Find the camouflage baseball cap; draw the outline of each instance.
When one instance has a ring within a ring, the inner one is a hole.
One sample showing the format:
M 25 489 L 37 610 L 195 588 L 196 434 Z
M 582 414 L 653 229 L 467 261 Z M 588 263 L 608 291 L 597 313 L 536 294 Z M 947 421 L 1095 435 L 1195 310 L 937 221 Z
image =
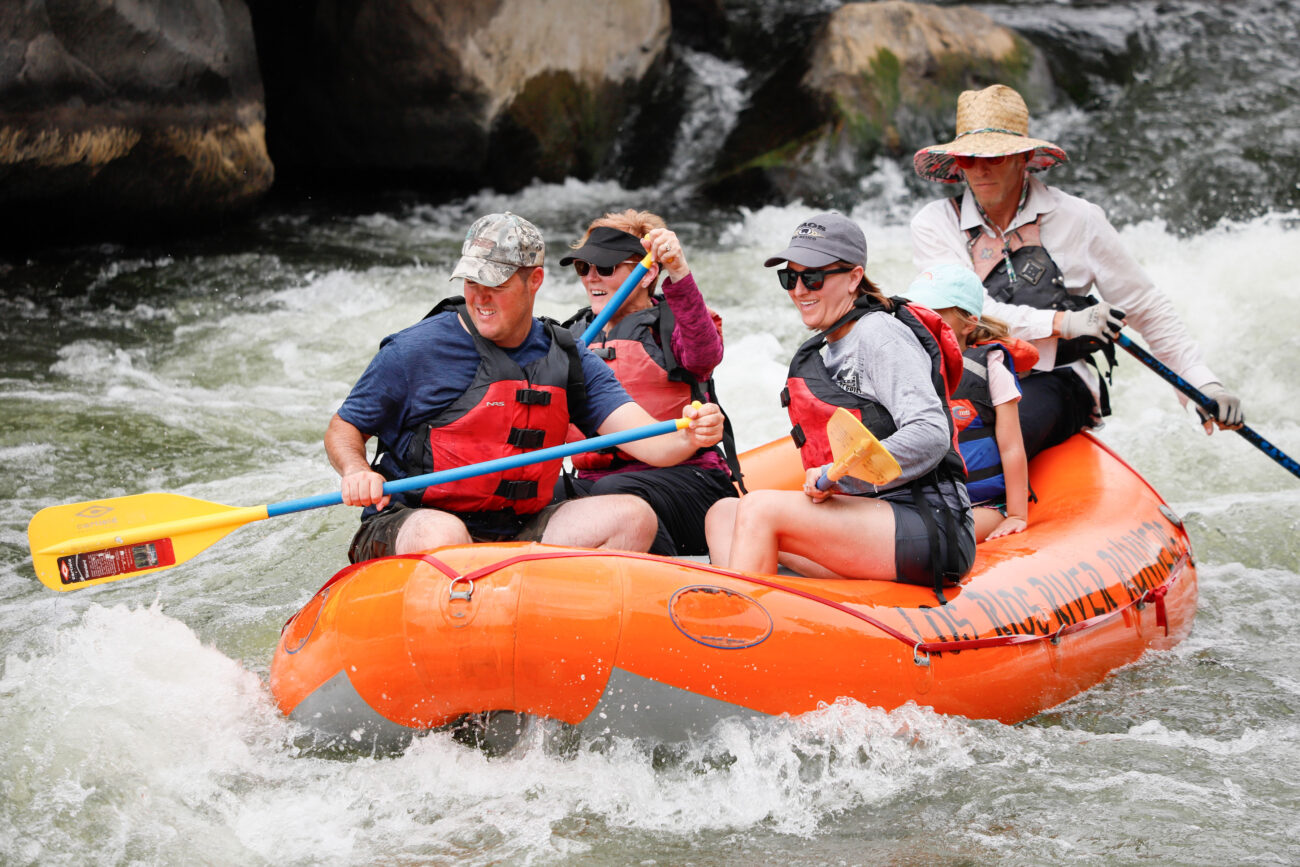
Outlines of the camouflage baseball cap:
M 492 287 L 502 285 L 519 267 L 542 266 L 544 258 L 544 243 L 541 233 L 534 224 L 509 212 L 482 216 L 468 230 L 462 249 L 462 255 L 450 279 L 467 279 L 482 285 Z

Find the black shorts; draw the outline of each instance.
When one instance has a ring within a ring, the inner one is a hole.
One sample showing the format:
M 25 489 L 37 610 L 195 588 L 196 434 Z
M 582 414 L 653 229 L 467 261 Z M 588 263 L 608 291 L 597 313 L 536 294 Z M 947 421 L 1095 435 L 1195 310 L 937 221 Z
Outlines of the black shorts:
M 895 563 L 898 581 L 934 587 L 931 540 L 924 520 L 915 502 L 887 500 L 893 511 L 895 520 Z M 939 556 L 945 584 L 955 583 L 967 574 L 972 567 L 976 551 L 973 514 L 968 510 L 951 514 L 956 527 L 956 534 L 949 534 L 949 522 L 945 516 L 946 508 L 927 502 L 938 531 Z
M 554 502 L 535 514 L 519 516 L 511 512 L 457 513 L 449 512 L 464 521 L 473 542 L 519 541 L 540 541 L 549 521 L 560 504 Z M 417 510 L 400 503 L 392 503 L 382 511 L 364 518 L 351 543 L 348 556 L 351 563 L 388 556 L 395 552 L 397 536 L 402 526 Z
M 1036 371 L 1021 378 L 1022 398 L 1018 407 L 1026 457 L 1031 458 L 1045 450 L 1062 442 L 1090 424 L 1095 400 L 1087 386 L 1074 370 L 1061 366 L 1050 371 Z
M 708 554 L 708 547 L 704 531 L 704 516 L 717 500 L 738 495 L 728 473 L 719 469 L 688 465 L 679 465 L 652 469 L 612 473 L 595 479 L 576 477 L 561 477 L 555 486 L 555 501 L 591 495 L 628 494 L 639 497 L 651 506 L 659 521 L 659 529 L 649 553 L 666 556 Z

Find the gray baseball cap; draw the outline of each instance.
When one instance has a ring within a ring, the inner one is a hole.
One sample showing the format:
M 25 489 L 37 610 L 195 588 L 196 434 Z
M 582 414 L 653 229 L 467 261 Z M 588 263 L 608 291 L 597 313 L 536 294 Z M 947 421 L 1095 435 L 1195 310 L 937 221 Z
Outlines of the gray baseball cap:
M 462 255 L 450 279 L 467 279 L 484 286 L 494 287 L 503 284 L 519 267 L 542 266 L 544 259 L 544 242 L 540 230 L 532 223 L 509 212 L 480 217 L 468 230 L 462 249 Z
M 787 248 L 765 260 L 764 267 L 771 267 L 787 261 L 811 268 L 820 268 L 841 260 L 852 265 L 865 265 L 867 260 L 867 250 L 865 234 L 856 222 L 837 212 L 827 212 L 810 217 L 797 227 Z

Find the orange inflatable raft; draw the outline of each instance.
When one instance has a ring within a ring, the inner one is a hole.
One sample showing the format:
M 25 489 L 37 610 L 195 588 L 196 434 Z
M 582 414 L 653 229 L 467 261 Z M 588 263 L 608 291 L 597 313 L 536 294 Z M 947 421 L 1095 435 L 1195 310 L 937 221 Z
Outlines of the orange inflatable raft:
M 844 697 L 889 710 L 910 701 L 942 713 L 1014 723 L 1068 699 L 1152 649 L 1169 649 L 1190 633 L 1196 609 L 1197 582 L 1189 541 L 1179 519 L 1143 479 L 1099 441 L 1083 433 L 1034 459 L 1030 531 L 981 544 L 973 572 L 942 606 L 927 588 L 877 581 L 837 581 L 737 573 L 690 560 L 522 543 L 459 546 L 359 563 L 338 573 L 285 625 L 272 662 L 269 685 L 283 713 L 324 735 L 369 743 L 400 742 L 412 733 L 507 711 L 507 719 L 551 718 L 591 731 L 670 740 L 697 733 L 726 715 L 797 715 Z M 747 485 L 793 488 L 803 481 L 798 456 L 788 437 L 743 455 Z

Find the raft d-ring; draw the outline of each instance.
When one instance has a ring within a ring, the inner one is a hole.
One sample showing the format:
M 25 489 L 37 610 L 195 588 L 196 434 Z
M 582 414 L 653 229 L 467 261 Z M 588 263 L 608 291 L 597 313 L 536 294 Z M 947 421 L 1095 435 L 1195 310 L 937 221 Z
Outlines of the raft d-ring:
M 924 656 L 921 656 L 920 645 L 920 641 L 913 647 L 913 658 L 914 664 L 920 667 L 929 667 L 931 663 L 929 651 L 924 652 Z
M 474 584 L 473 579 L 463 576 L 459 576 L 451 580 L 449 587 L 449 600 L 459 600 L 470 601 L 474 590 Z M 463 583 L 467 587 L 461 591 L 456 589 L 458 583 Z
M 1055 646 L 1059 646 L 1063 636 L 1064 625 L 1063 625 L 1054 633 L 1053 633 L 1049 640 L 1051 645 Z

